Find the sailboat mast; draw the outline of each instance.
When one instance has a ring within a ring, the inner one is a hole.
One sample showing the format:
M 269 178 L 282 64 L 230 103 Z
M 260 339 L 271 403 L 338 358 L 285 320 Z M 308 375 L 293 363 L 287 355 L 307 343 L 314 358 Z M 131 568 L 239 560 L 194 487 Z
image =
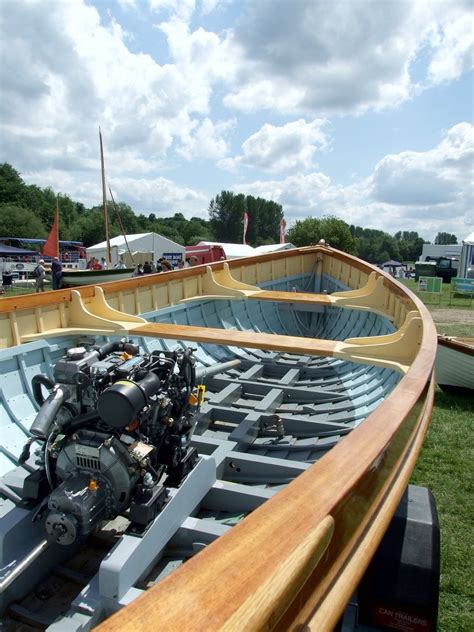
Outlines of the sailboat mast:
M 110 265 L 112 263 L 110 244 L 108 215 L 107 198 L 105 178 L 104 156 L 103 151 L 103 144 L 101 131 L 99 126 L 100 151 L 101 163 L 102 191 L 103 193 L 103 207 L 105 230 L 106 241 L 107 255 L 107 260 Z
M 109 190 L 114 208 L 120 227 L 122 234 L 124 238 L 127 249 L 133 265 L 134 265 L 134 258 L 130 248 L 128 242 L 125 230 L 120 214 L 119 210 L 115 202 L 115 200 L 111 189 L 109 185 Z

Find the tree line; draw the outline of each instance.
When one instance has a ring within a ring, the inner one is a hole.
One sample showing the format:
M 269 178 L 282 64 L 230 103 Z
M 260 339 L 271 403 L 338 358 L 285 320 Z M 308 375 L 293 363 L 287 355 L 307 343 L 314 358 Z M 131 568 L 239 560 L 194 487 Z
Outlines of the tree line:
M 207 211 L 208 220 L 197 216 L 187 220 L 180 211 L 169 217 L 158 217 L 153 213 L 147 215 L 136 213 L 128 204 L 121 202 L 116 203 L 125 232 L 131 234 L 146 232 L 158 233 L 182 245 L 193 245 L 201 241 L 242 242 L 244 211 L 248 213 L 249 220 L 246 236 L 247 243 L 254 246 L 276 243 L 279 239 L 280 222 L 284 215 L 282 206 L 274 201 L 230 191 L 223 191 L 210 201 Z M 81 241 L 88 247 L 104 240 L 105 233 L 102 204 L 87 208 L 82 203 L 72 200 L 67 194 L 57 193 L 50 187 L 43 188 L 25 183 L 18 172 L 8 163 L 0 164 L 0 235 L 6 237 L 45 238 L 51 227 L 57 203 L 60 215 L 60 239 Z M 323 238 L 332 246 L 358 256 L 371 263 L 381 263 L 390 259 L 413 261 L 419 258 L 424 241 L 415 231 L 399 231 L 393 236 L 383 231 L 351 225 L 332 215 L 319 218 L 309 217 L 303 220 L 297 220 L 286 232 L 286 240 L 297 246 L 311 245 Z M 109 202 L 109 229 L 111 237 L 121 234 L 120 223 L 115 212 L 113 204 Z M 441 244 L 457 243 L 457 236 L 447 233 L 438 233 L 434 243 Z

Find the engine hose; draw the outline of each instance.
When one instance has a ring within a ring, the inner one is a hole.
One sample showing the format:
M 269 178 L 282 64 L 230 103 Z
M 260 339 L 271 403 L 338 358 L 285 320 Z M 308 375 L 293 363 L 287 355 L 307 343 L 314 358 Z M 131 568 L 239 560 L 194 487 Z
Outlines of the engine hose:
M 139 350 L 138 346 L 131 343 L 126 342 L 122 341 L 111 341 L 100 347 L 93 347 L 98 352 L 100 361 L 105 358 L 105 357 L 114 352 L 119 351 L 123 351 L 133 356 L 138 354 Z
M 98 421 L 99 416 L 96 410 L 77 416 L 75 418 L 66 420 L 65 422 L 61 424 L 61 432 L 65 434 L 69 434 Z
M 33 394 L 35 400 L 39 406 L 42 406 L 45 400 L 41 387 L 41 386 L 45 386 L 50 392 L 54 388 L 55 384 L 47 375 L 43 374 L 38 374 L 33 377 L 31 382 Z
M 47 399 L 43 403 L 30 429 L 31 434 L 41 439 L 45 439 L 48 435 L 51 427 L 60 409 L 66 402 L 70 395 L 69 389 L 64 386 L 54 385 L 53 389 Z

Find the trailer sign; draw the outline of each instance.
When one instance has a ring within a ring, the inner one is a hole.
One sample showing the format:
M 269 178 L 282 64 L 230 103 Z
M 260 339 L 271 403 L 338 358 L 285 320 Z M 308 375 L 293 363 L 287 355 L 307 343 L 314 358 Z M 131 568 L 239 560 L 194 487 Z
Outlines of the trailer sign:
M 383 626 L 389 629 L 396 630 L 400 632 L 430 632 L 433 630 L 432 623 L 428 618 L 422 615 L 410 613 L 400 609 L 388 607 L 382 605 L 378 605 L 375 610 L 375 614 L 374 621 L 375 625 Z

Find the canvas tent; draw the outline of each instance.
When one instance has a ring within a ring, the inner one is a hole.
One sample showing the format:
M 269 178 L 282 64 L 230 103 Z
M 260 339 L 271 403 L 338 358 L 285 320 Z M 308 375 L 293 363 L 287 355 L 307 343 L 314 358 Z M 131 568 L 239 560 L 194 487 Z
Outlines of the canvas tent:
M 196 245 L 203 246 L 222 246 L 225 253 L 227 259 L 231 259 L 244 257 L 249 256 L 256 254 L 255 249 L 248 245 L 230 243 L 218 242 L 202 241 Z
M 292 244 L 288 243 L 281 244 L 280 243 L 276 244 L 272 244 L 259 246 L 254 249 L 255 254 L 265 254 L 271 252 L 292 249 L 296 247 Z
M 463 240 L 462 245 L 461 258 L 458 273 L 459 278 L 468 278 L 472 274 L 474 274 L 474 232 L 472 232 Z
M 132 254 L 137 254 L 137 259 L 136 263 L 143 263 L 142 259 L 154 261 L 165 256 L 173 262 L 185 257 L 185 247 L 159 234 L 150 232 L 151 233 L 143 233 L 127 235 L 125 240 L 123 235 L 110 239 L 112 265 L 116 265 L 122 258 L 128 265 L 128 253 L 126 241 L 127 241 Z M 87 259 L 94 257 L 99 260 L 103 257 L 107 258 L 106 251 L 106 241 L 87 248 Z

